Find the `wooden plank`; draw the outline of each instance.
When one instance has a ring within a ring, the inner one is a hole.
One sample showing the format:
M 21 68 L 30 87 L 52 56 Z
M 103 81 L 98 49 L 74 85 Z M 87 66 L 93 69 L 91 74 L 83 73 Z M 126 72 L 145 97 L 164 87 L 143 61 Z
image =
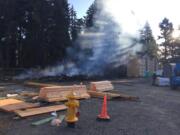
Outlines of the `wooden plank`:
M 55 106 L 51 106 L 45 107 L 35 108 L 23 110 L 18 110 L 14 111 L 17 115 L 21 117 L 25 117 L 37 115 L 51 112 L 63 110 L 65 110 L 68 108 L 64 105 L 53 105 Z
M 11 112 L 15 110 L 22 109 L 32 108 L 35 107 L 39 107 L 39 104 L 37 103 L 33 104 L 35 103 L 28 103 L 20 100 L 12 99 L 3 99 L 5 100 L 0 100 L 0 109 L 2 109 L 4 111 Z
M 84 85 L 74 85 L 70 86 L 61 86 L 49 87 L 45 87 L 40 90 L 39 97 L 40 99 L 50 102 L 60 101 L 64 101 L 67 100 L 67 97 L 72 91 L 76 93 L 76 98 L 79 99 L 85 99 L 90 98 L 90 96 L 87 92 L 86 86 Z
M 120 97 L 120 94 L 115 93 L 103 92 L 92 91 L 88 91 L 88 93 L 89 93 L 91 97 L 100 98 L 104 98 L 105 94 L 107 97 L 107 99 L 117 98 Z
M 35 87 L 49 87 L 56 86 L 58 85 L 50 84 L 43 83 L 31 82 L 25 82 L 24 84 L 28 86 Z
M 18 103 L 22 103 L 23 101 L 15 99 L 2 99 L 4 100 L 0 100 L 0 107 L 4 106 Z
M 13 112 L 15 110 L 24 109 L 38 107 L 41 105 L 38 103 L 31 103 L 21 102 L 23 103 L 18 103 L 4 106 L 0 107 L 0 109 L 1 109 L 8 112 Z
M 78 90 L 82 90 L 87 91 L 87 89 L 85 85 L 73 85 L 69 86 L 57 86 L 47 87 L 41 88 L 40 93 L 40 98 L 42 93 L 42 97 L 44 93 L 42 92 L 48 92 L 57 91 L 61 91 L 68 90 L 66 91 L 72 90 L 70 91 L 74 90 L 74 91 Z
M 91 97 L 99 98 L 103 98 L 106 94 L 108 100 L 109 99 L 114 99 L 129 100 L 133 100 L 131 101 L 139 99 L 138 97 L 126 95 L 126 94 L 115 93 L 105 92 L 90 91 L 87 92 L 89 93 Z
M 55 102 L 62 101 L 66 101 L 68 99 L 65 97 L 61 97 L 63 98 L 46 98 L 45 100 L 48 102 Z M 90 95 L 88 94 L 83 94 L 85 95 L 77 96 L 76 95 L 76 99 L 80 99 L 78 100 L 83 99 L 89 99 L 90 97 Z

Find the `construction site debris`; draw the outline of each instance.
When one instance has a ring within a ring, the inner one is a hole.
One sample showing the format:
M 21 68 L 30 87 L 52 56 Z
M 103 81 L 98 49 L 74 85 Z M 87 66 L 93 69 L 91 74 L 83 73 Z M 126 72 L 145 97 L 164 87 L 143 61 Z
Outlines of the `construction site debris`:
M 55 117 L 59 116 L 58 115 L 56 111 L 54 112 L 52 112 L 51 115 Z
M 25 82 L 24 84 L 28 86 L 35 87 L 49 87 L 56 86 L 58 85 L 44 83 L 30 82 Z
M 90 90 L 95 91 L 102 91 L 100 92 L 105 91 L 109 91 L 114 89 L 113 85 L 112 85 L 111 81 L 99 81 L 97 82 L 91 82 L 90 85 Z
M 61 122 L 59 119 L 56 118 L 51 121 L 51 126 L 60 126 Z
M 57 118 L 54 118 L 51 122 L 51 126 L 60 126 L 60 125 L 64 119 L 65 117 L 65 115 L 61 115 Z
M 24 91 L 19 94 L 22 96 L 33 97 L 38 96 L 39 93 L 35 92 Z
M 138 97 L 126 95 L 124 94 L 115 93 L 107 92 L 102 92 L 92 91 L 88 91 L 88 93 L 89 93 L 91 97 L 98 98 L 104 98 L 105 94 L 106 95 L 108 100 L 113 99 L 130 100 L 137 100 L 138 98 Z
M 38 107 L 39 107 L 39 103 L 28 103 L 20 100 L 14 99 L 2 99 L 4 100 L 0 100 L 0 109 L 1 109 L 8 112 L 12 112 L 16 110 L 23 109 L 31 108 Z
M 37 115 L 51 112 L 56 111 L 65 110 L 68 108 L 64 105 L 53 105 L 55 106 L 51 106 L 43 107 L 35 108 L 23 110 L 18 110 L 14 111 L 17 115 L 21 117 L 25 117 Z
M 35 122 L 31 123 L 31 125 L 36 126 L 44 124 L 49 122 L 55 118 L 53 117 L 48 117 L 50 118 L 46 118 Z
M 15 97 L 19 95 L 17 94 L 8 94 L 5 96 L 10 97 Z
M 38 100 L 39 98 L 39 96 L 36 96 L 32 97 L 32 100 Z
M 62 101 L 66 101 L 67 99 L 67 97 L 72 90 L 76 93 L 76 99 L 85 99 L 90 98 L 89 94 L 87 93 L 87 89 L 85 85 L 73 85 L 71 86 L 61 86 L 47 87 L 41 88 L 39 95 L 39 98 L 45 101 L 50 102 Z

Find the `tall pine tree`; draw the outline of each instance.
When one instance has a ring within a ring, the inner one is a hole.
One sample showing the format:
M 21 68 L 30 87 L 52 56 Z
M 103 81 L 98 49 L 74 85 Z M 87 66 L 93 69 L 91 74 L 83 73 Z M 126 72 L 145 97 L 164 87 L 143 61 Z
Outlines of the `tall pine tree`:
M 146 54 L 151 57 L 157 57 L 157 53 L 158 49 L 156 42 L 153 36 L 151 28 L 148 22 L 147 22 L 142 30 L 140 30 L 140 41 L 142 45 L 142 52 Z
M 94 24 L 94 18 L 97 11 L 97 0 L 95 0 L 93 4 L 88 8 L 90 9 L 88 9 L 86 14 L 87 14 L 85 18 L 85 23 L 87 28 L 92 27 Z
M 161 36 L 160 34 L 159 39 L 163 39 L 163 41 L 160 46 L 161 46 L 161 49 L 162 61 L 166 63 L 168 60 L 168 58 L 173 56 L 173 53 L 172 49 L 173 51 L 172 41 L 173 25 L 169 20 L 170 19 L 164 18 L 160 24 L 159 25 L 161 33 Z

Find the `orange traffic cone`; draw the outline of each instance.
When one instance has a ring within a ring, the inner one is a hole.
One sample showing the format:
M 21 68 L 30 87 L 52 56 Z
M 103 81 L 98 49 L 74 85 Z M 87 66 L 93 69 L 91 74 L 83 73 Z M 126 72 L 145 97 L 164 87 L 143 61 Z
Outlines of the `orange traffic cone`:
M 103 103 L 102 107 L 101 114 L 98 115 L 97 120 L 110 120 L 110 117 L 107 112 L 107 97 L 105 94 Z

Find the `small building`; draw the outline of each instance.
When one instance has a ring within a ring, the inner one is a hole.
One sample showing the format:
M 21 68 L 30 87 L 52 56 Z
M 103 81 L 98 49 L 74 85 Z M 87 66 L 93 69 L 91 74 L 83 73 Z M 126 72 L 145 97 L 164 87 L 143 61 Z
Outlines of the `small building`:
M 140 53 L 142 54 L 137 54 L 137 55 L 131 58 L 130 59 L 127 65 L 127 76 L 130 77 L 142 77 L 151 76 L 158 68 L 158 62 L 157 58 L 153 58 L 147 55 L 148 54 L 144 54 Z

